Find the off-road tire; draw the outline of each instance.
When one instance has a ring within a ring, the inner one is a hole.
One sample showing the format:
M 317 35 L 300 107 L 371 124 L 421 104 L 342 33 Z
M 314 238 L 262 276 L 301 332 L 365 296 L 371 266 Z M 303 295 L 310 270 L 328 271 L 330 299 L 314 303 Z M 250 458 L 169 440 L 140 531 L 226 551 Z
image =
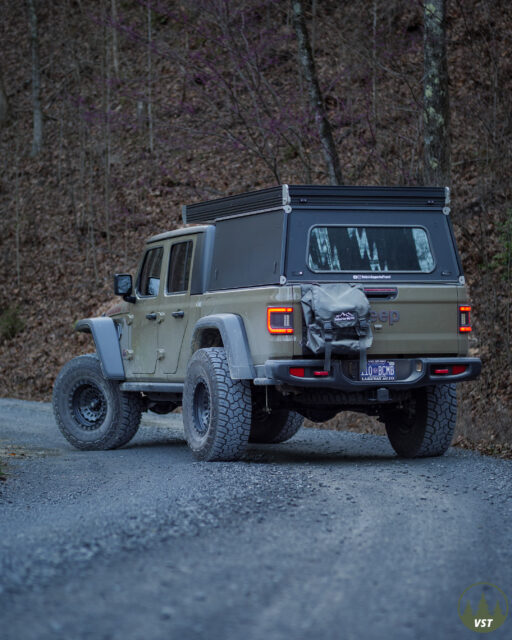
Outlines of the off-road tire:
M 130 441 L 138 430 L 141 418 L 141 401 L 138 394 L 121 392 L 118 382 L 106 379 L 103 374 L 98 356 L 94 353 L 77 357 L 68 362 L 59 373 L 53 388 L 53 408 L 57 424 L 64 437 L 76 448 L 82 450 L 105 450 L 118 448 Z
M 205 461 L 224 461 L 241 459 L 246 449 L 251 425 L 251 390 L 248 380 L 233 380 L 230 376 L 229 368 L 224 348 L 205 348 L 195 352 L 188 365 L 183 394 L 183 421 L 186 440 L 193 454 L 197 459 Z
M 453 437 L 457 413 L 457 402 L 455 384 L 444 384 L 415 390 L 409 407 L 401 410 L 387 410 L 382 413 L 381 418 L 384 422 L 389 440 L 394 450 L 399 456 L 408 458 L 423 457 L 431 457 L 443 455 L 450 445 Z
M 256 443 L 279 443 L 287 441 L 294 436 L 303 425 L 304 420 L 303 416 L 293 411 L 283 410 L 275 410 L 268 414 L 261 410 L 255 411 L 253 406 L 253 412 L 249 442 Z

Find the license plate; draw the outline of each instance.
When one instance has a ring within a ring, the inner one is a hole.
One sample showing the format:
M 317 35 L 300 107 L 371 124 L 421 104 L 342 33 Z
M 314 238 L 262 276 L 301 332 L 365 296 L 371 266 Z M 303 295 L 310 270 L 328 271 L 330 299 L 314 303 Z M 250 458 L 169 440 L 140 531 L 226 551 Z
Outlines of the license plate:
M 369 360 L 367 363 L 367 370 L 361 373 L 361 381 L 392 381 L 396 379 L 395 366 L 395 361 L 379 360 Z

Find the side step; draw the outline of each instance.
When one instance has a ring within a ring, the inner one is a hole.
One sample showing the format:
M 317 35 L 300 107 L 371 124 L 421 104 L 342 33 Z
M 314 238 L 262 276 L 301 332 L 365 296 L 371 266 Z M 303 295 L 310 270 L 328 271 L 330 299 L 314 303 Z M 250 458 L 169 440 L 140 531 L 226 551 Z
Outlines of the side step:
M 141 392 L 164 393 L 177 393 L 182 394 L 184 385 L 183 383 L 162 383 L 140 382 L 125 382 L 120 385 L 120 391 L 131 392 Z

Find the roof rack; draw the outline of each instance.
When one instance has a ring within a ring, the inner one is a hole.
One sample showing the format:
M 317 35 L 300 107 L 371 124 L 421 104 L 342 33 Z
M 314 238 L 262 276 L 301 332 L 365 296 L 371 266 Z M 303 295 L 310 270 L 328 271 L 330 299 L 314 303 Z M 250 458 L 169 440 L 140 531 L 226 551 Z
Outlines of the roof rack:
M 298 185 L 284 185 L 184 206 L 182 212 L 184 224 L 211 223 L 224 218 L 282 210 L 288 212 L 296 208 L 322 208 L 395 210 L 412 209 L 441 209 L 449 204 L 449 191 L 442 187 L 401 187 Z

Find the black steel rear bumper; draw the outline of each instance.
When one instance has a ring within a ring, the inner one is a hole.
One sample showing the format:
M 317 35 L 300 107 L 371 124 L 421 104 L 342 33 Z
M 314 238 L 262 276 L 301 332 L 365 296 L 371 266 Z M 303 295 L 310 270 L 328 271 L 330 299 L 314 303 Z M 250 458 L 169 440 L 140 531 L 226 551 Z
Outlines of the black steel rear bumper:
M 479 358 L 428 358 L 422 357 L 405 359 L 387 357 L 386 359 L 395 362 L 396 374 L 396 379 L 392 381 L 384 380 L 361 381 L 357 379 L 358 361 L 333 360 L 329 375 L 314 375 L 315 371 L 323 371 L 324 360 L 303 359 L 299 360 L 270 360 L 265 363 L 264 368 L 265 375 L 253 381 L 257 385 L 288 385 L 294 387 L 322 388 L 342 390 L 348 392 L 354 392 L 377 388 L 400 389 L 404 390 L 437 384 L 456 383 L 474 379 L 481 373 L 481 362 Z M 305 377 L 299 377 L 290 373 L 290 368 L 305 368 Z M 461 365 L 467 367 L 463 373 L 452 374 L 452 367 Z M 448 370 L 448 373 L 436 374 L 435 370 Z

